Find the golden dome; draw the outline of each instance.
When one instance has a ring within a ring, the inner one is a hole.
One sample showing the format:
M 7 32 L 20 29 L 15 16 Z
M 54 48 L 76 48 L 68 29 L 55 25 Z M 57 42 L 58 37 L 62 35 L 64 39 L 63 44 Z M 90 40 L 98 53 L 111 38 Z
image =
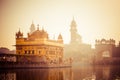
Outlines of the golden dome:
M 43 38 L 48 38 L 48 33 L 46 31 L 42 30 L 39 30 L 39 29 L 35 31 L 27 37 L 30 39 Z

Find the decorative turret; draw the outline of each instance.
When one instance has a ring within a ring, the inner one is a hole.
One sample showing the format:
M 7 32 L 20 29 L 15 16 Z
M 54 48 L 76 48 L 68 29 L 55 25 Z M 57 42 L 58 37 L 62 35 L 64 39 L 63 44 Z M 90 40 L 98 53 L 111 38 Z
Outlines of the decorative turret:
M 23 34 L 20 30 L 19 28 L 19 30 L 16 34 L 16 38 L 23 38 Z
M 59 34 L 58 39 L 59 42 L 62 43 L 63 43 L 63 39 L 61 34 Z

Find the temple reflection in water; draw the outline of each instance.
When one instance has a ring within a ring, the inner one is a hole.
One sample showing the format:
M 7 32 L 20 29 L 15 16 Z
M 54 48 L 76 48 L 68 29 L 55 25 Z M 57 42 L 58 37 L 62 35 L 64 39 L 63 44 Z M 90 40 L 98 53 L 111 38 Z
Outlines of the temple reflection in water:
M 81 66 L 83 67 L 75 68 L 60 68 L 44 69 L 22 69 L 6 70 L 0 70 L 0 80 L 120 80 L 120 71 L 119 66 L 91 66 L 93 67 L 89 66 L 90 67 L 86 66 Z
M 11 70 L 1 70 L 0 73 L 0 80 L 73 80 L 72 75 L 72 69 L 69 68 L 65 69 L 61 69 L 55 68 L 57 69 L 26 69 L 28 70 L 23 69 Z

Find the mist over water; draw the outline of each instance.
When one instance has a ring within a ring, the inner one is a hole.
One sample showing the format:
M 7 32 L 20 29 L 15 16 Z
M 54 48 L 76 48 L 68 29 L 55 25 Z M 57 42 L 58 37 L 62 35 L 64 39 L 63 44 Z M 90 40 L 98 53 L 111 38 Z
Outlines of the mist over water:
M 2 69 L 0 71 L 0 80 L 119 80 L 120 78 L 120 70 L 119 66 L 96 66 L 84 65 L 80 65 L 78 66 L 74 66 L 71 68 L 60 68 L 44 69 L 6 69 L 8 70 Z

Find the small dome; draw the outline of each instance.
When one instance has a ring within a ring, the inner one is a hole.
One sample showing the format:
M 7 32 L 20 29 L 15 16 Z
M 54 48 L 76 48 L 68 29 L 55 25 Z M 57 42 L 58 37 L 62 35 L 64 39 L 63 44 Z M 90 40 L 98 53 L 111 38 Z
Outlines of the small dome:
M 104 39 L 100 40 L 103 41 L 107 41 Z

